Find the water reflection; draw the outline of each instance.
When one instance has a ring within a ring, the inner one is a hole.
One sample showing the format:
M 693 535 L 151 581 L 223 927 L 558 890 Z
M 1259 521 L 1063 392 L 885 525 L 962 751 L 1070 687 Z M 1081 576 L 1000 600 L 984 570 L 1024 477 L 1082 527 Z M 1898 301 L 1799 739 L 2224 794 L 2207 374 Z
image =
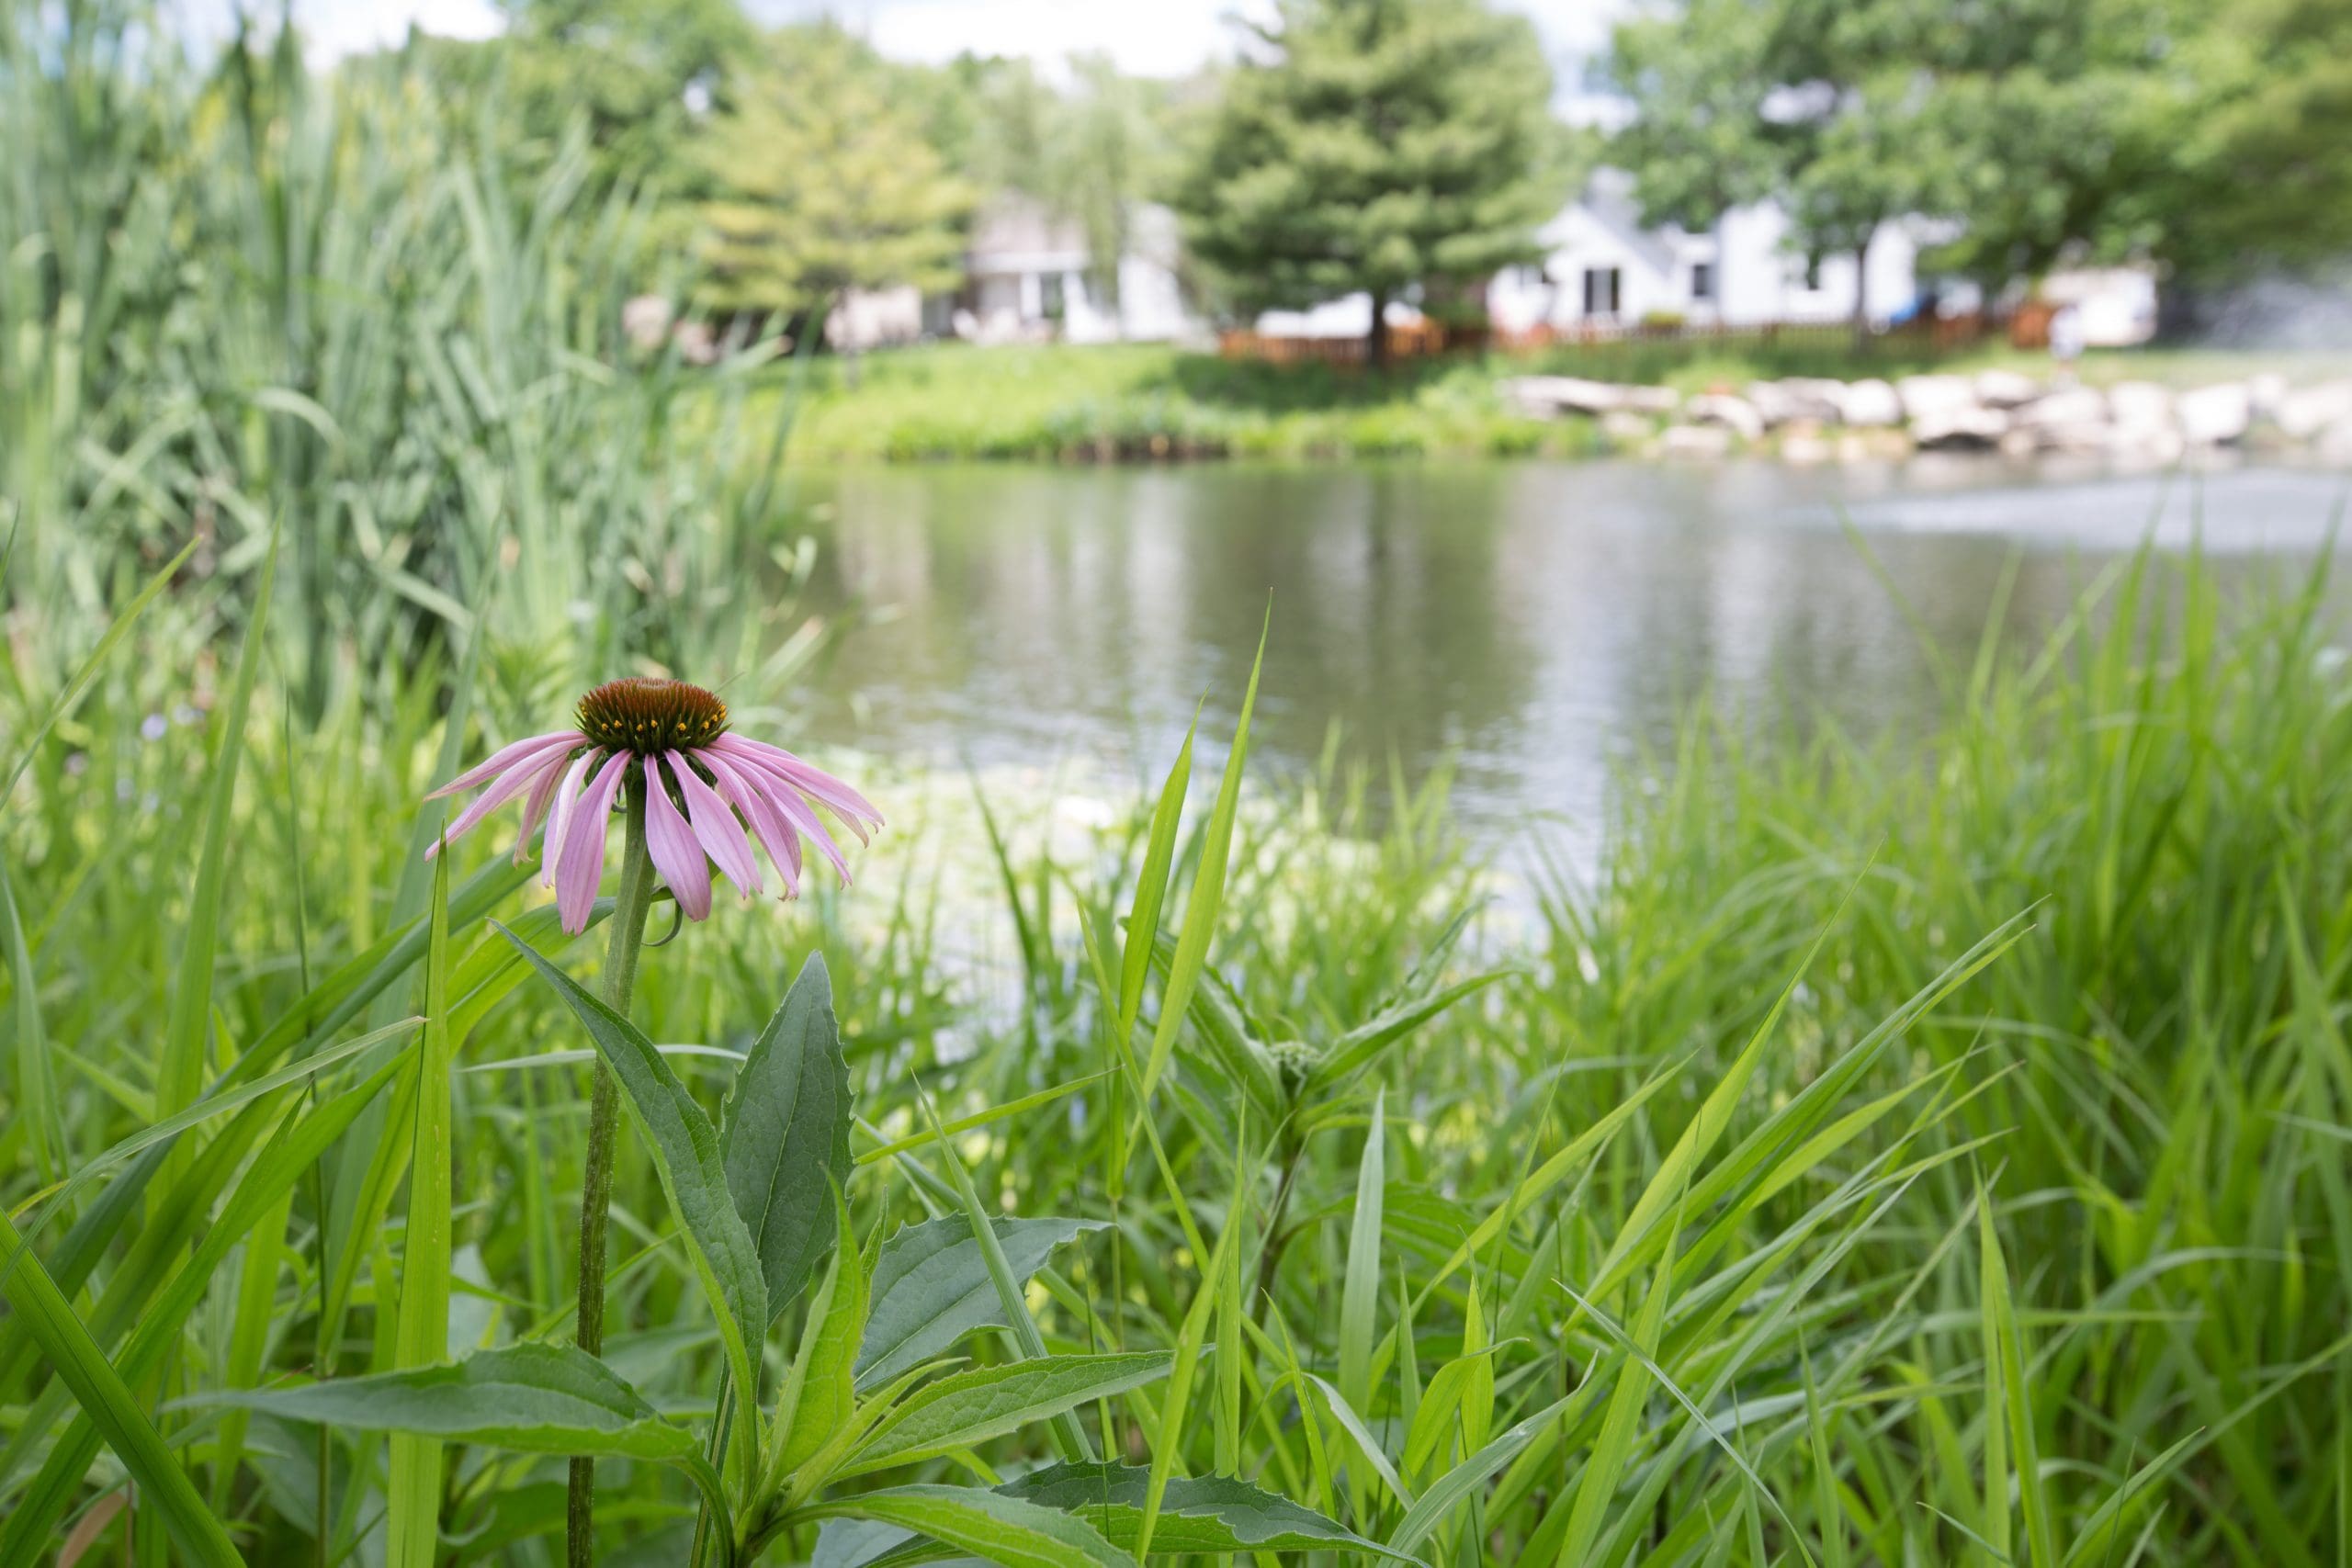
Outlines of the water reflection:
M 2306 570 L 2348 488 L 2343 474 L 2254 468 L 2192 477 L 2033 472 L 1984 462 L 1922 462 L 1809 471 L 1760 463 L 1683 468 L 1608 463 L 1112 469 L 977 468 L 858 470 L 802 477 L 798 496 L 823 541 L 819 598 L 888 609 L 848 638 L 824 700 L 827 732 L 912 761 L 1069 762 L 1139 782 L 1164 767 L 1204 692 L 1211 730 L 1230 726 L 1271 596 L 1272 610 L 1256 746 L 1274 767 L 1309 766 L 1336 724 L 1354 752 L 1419 777 L 1449 756 L 1459 760 L 1458 807 L 1475 829 L 1503 838 L 1544 817 L 1582 840 L 1600 819 L 1611 774 L 1634 750 L 1664 743 L 1687 699 L 1702 690 L 1747 716 L 1815 714 L 1862 733 L 1884 733 L 1933 706 L 1935 657 L 1971 657 L 2015 556 L 2006 632 L 2027 636 L 2055 622 L 2087 573 L 2149 534 L 2177 546 L 2198 532 L 2231 574 Z

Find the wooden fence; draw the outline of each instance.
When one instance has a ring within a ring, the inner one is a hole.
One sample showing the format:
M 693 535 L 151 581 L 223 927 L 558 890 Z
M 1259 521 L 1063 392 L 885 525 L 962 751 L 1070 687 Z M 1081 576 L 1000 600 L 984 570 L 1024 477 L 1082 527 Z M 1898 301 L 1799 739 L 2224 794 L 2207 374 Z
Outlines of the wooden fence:
M 1386 349 L 1390 362 L 1487 352 L 1553 355 L 1589 348 L 1602 353 L 1641 347 L 1735 348 L 1752 346 L 1772 349 L 1808 346 L 1832 351 L 1855 348 L 1850 318 L 1806 318 L 1736 325 L 1678 320 L 1594 321 L 1515 332 L 1425 321 L 1386 329 Z M 1284 365 L 1315 364 L 1361 367 L 1367 361 L 1366 339 L 1271 335 L 1236 329 L 1219 334 L 1219 352 L 1224 358 Z M 1978 313 L 1917 320 L 1869 333 L 1859 351 L 1905 356 L 1955 352 L 1980 342 L 1998 325 Z

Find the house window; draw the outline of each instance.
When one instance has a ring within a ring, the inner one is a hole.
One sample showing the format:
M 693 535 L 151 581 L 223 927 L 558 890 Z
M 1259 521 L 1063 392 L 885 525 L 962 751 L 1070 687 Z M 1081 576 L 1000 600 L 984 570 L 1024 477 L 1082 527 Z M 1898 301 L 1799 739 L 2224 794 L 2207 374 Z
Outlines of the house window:
M 1690 283 L 1690 296 L 1693 302 L 1711 302 L 1715 297 L 1715 268 L 1713 263 L 1701 262 L 1692 264 Z
M 1066 306 L 1064 275 L 1048 272 L 1042 276 L 1040 314 L 1044 320 L 1059 322 L 1065 315 Z
M 1586 268 L 1583 275 L 1583 313 L 1588 316 L 1613 316 L 1619 312 L 1621 294 L 1621 270 L 1614 267 Z

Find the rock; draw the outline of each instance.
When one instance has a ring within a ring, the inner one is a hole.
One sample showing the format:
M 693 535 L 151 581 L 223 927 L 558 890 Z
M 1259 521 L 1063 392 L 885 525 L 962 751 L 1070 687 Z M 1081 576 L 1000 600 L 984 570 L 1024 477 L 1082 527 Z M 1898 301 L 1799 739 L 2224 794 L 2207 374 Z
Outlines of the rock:
M 2320 434 L 2314 446 L 2315 453 L 2324 460 L 2335 463 L 2352 464 L 2352 417 L 2348 417 L 2331 425 Z
M 1904 415 L 1913 422 L 1978 403 L 1976 394 L 1969 378 L 1956 375 L 1940 374 L 1906 377 L 1894 386 Z
M 2289 390 L 2277 404 L 2271 417 L 2283 434 L 2297 441 L 2307 441 L 2352 420 L 2352 380 L 2338 380 Z
M 1690 400 L 1683 408 L 1684 419 L 1693 423 L 1722 426 L 1731 430 L 1748 442 L 1759 440 L 1766 432 L 1766 421 L 1755 406 L 1745 399 L 1728 394 L 1706 394 Z
M 1912 439 L 1921 450 L 1991 450 L 2009 434 L 2013 422 L 2007 413 L 1972 402 L 1914 419 L 1911 425 Z
M 2285 377 L 2278 372 L 2262 372 L 2249 378 L 2246 386 L 2252 417 L 2257 420 L 2274 421 L 2290 392 L 2290 387 Z
M 1557 376 L 1509 378 L 1499 385 L 1503 397 L 1520 409 L 1537 417 L 1555 417 L 1569 413 L 1596 416 L 1620 411 L 1657 413 L 1671 412 L 1680 401 L 1671 389 L 1627 386 Z
M 2020 412 L 2019 420 L 2041 430 L 2095 424 L 2103 425 L 2109 419 L 2109 405 L 2106 397 L 2095 389 L 2078 386 L 2057 389 Z
M 1734 439 L 1731 430 L 1719 425 L 1677 424 L 1667 428 L 1660 438 L 1658 451 L 1664 457 L 1685 458 L 1718 458 L 1730 455 Z
M 1883 379 L 1870 378 L 1848 384 L 1841 388 L 1838 399 L 1840 419 L 1847 424 L 1860 427 L 1880 427 L 1898 425 L 1904 418 L 1905 407 L 1894 387 Z
M 2000 440 L 1998 450 L 2005 457 L 2020 459 L 2031 457 L 2039 452 L 2041 444 L 2039 434 L 2030 427 L 2013 426 Z
M 2109 415 L 2119 427 L 2132 432 L 2171 432 L 2176 423 L 2175 399 L 2169 389 L 2154 382 L 2126 381 L 2110 388 L 2108 394 Z
M 1804 421 L 1827 423 L 1841 421 L 1844 383 L 1815 378 L 1786 378 L 1779 381 L 1755 382 L 1747 389 L 1747 397 L 1771 427 Z
M 2103 419 L 2038 423 L 2033 430 L 2039 450 L 2076 454 L 2095 454 L 2109 451 L 2117 445 L 2118 427 Z
M 2251 425 L 2253 412 L 2251 393 L 2244 383 L 2222 383 L 2180 394 L 2176 406 L 2181 435 L 2192 446 L 2229 445 L 2243 440 Z
M 2030 377 L 2014 370 L 1988 369 L 1975 376 L 1973 389 L 1976 400 L 1991 409 L 2012 410 L 2031 403 L 2043 395 L 2042 385 Z
M 1644 414 L 1623 409 L 1611 411 L 1600 416 L 1600 430 L 1612 446 L 1637 446 L 1645 442 L 1656 433 L 1655 421 Z
M 1792 464 L 1812 465 L 1829 461 L 1837 456 L 1836 444 L 1826 432 L 1821 422 L 1814 419 L 1803 419 L 1791 423 L 1780 434 L 1779 454 L 1782 460 Z

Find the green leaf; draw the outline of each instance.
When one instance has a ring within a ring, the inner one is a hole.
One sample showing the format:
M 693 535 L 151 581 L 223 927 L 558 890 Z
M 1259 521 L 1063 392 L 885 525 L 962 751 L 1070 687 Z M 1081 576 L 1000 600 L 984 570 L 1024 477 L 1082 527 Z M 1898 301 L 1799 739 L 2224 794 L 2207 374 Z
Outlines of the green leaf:
M 1162 997 L 1161 1010 L 1149 1048 L 1142 1080 L 1142 1098 L 1147 1103 L 1158 1085 L 1187 1010 L 1189 999 L 1206 961 L 1207 951 L 1221 908 L 1256 694 L 1262 665 L 1266 631 L 1272 623 L 1270 606 L 1218 794 L 1202 839 L 1202 850 Z
M 976 1329 L 1004 1325 L 1002 1308 L 967 1217 L 953 1214 L 900 1229 L 882 1247 L 871 1282 L 872 1303 L 856 1371 L 859 1386 L 871 1386 L 933 1358 Z M 1104 1222 L 1053 1217 L 994 1219 L 990 1224 L 1014 1274 L 1025 1283 L 1056 1248 L 1084 1232 L 1104 1228 Z
M 854 1451 L 838 1473 L 846 1477 L 924 1459 L 1010 1433 L 1093 1400 L 1125 1392 L 1165 1376 L 1173 1359 L 1170 1352 L 1133 1352 L 1095 1355 L 1049 1356 L 962 1371 L 924 1385 L 894 1408 Z
M 482 1352 L 453 1364 L 255 1391 L 222 1391 L 193 1396 L 187 1404 L 236 1405 L 288 1420 L 362 1430 L 406 1432 L 523 1451 L 676 1461 L 699 1454 L 695 1434 L 664 1419 L 636 1390 L 596 1358 L 570 1346 L 526 1342 Z
M 1357 1411 L 1370 1411 L 1374 1317 L 1380 1280 L 1380 1252 L 1385 1188 L 1385 1089 L 1376 1097 L 1359 1168 L 1339 1317 L 1339 1389 Z
M 1164 784 L 1151 823 L 1145 859 L 1130 909 L 1122 957 L 1118 1007 L 1121 1042 L 1131 1038 L 1138 1017 L 1156 942 L 1160 914 L 1170 877 L 1191 770 L 1197 716 Z
M 741 1067 L 723 1110 L 721 1148 L 728 1186 L 759 1255 L 771 1320 L 801 1293 L 812 1270 L 833 1241 L 835 1189 L 846 1185 L 850 1168 L 851 1095 L 824 959 L 813 953 Z
M 448 859 L 446 853 L 435 859 L 426 963 L 425 1021 L 421 1051 L 414 1064 L 417 1086 L 412 1128 L 411 1178 L 391 1369 L 398 1371 L 431 1367 L 447 1355 L 451 1251 L 451 1042 L 449 1029 Z M 387 1562 L 393 1568 L 432 1568 L 437 1552 L 443 1451 L 438 1438 L 402 1432 L 390 1440 L 387 1506 Z
M 245 751 L 243 733 L 267 629 L 281 528 L 274 529 L 229 697 L 219 710 L 222 723 L 212 757 L 202 836 L 187 910 L 180 924 L 186 934 L 177 963 L 156 1076 L 156 1112 L 166 1118 L 191 1106 L 202 1088 L 211 1011 L 212 986 L 230 837 L 237 830 L 232 813 L 237 775 Z M 166 1179 L 186 1159 L 165 1159 Z
M 1178 1553 L 1347 1551 L 1414 1562 L 1418 1559 L 1360 1537 L 1317 1513 L 1233 1477 L 1172 1477 L 1166 1483 L 1152 1538 L 1153 1551 Z M 1107 1463 L 1049 1466 L 995 1490 L 1001 1495 L 1058 1508 L 1083 1517 L 1116 1546 L 1132 1551 L 1140 1529 L 1149 1476 L 1148 1469 Z
M 791 1472 L 813 1457 L 852 1419 L 855 1405 L 854 1361 L 867 1311 L 869 1282 L 865 1263 L 848 1234 L 846 1207 L 836 1190 L 831 1194 L 839 1239 L 819 1300 L 811 1303 L 812 1320 L 804 1348 L 794 1363 L 786 1397 L 779 1402 L 779 1424 L 784 1429 L 771 1472 L 777 1477 Z
M 6 1298 L 94 1425 L 140 1485 L 143 1504 L 156 1511 L 183 1553 L 204 1568 L 242 1567 L 243 1561 L 219 1521 L 210 1514 L 187 1476 L 39 1259 L 31 1256 L 4 1213 L 0 1213 L 0 1250 L 8 1257 Z
M 146 608 L 171 583 L 202 542 L 200 536 L 190 538 L 180 552 L 164 564 L 115 617 L 92 651 L 32 728 L 0 790 L 0 802 L 6 801 L 44 739 L 58 722 L 73 710 L 115 648 L 126 637 Z
M 757 1353 L 769 1324 L 760 1255 L 729 1192 L 717 1130 L 648 1038 L 630 1022 L 498 922 L 492 922 L 571 1008 L 613 1072 L 650 1146 L 660 1181 L 690 1241 L 689 1255 L 714 1308 L 738 1390 L 757 1390 Z M 756 1443 L 756 1411 L 749 1393 L 737 1402 L 746 1452 Z
M 941 1485 L 910 1485 L 871 1493 L 807 1511 L 807 1517 L 866 1518 L 912 1530 L 945 1545 L 1012 1568 L 1130 1568 L 1135 1560 L 1076 1515 L 985 1490 Z

